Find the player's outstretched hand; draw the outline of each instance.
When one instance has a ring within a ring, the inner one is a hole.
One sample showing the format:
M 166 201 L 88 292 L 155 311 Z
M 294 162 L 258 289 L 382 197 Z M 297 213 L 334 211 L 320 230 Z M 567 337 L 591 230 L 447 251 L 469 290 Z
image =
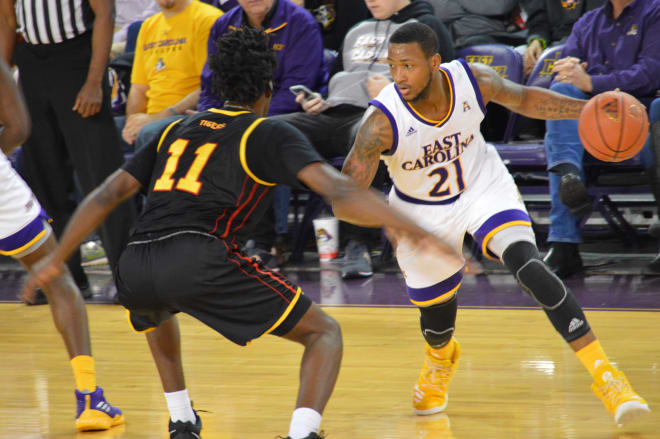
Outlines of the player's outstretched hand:
M 20 297 L 22 301 L 32 303 L 35 297 L 37 288 L 46 288 L 63 274 L 66 269 L 65 263 L 58 263 L 49 257 L 40 261 L 33 266 L 31 271 L 28 276 L 27 280 L 22 289 Z

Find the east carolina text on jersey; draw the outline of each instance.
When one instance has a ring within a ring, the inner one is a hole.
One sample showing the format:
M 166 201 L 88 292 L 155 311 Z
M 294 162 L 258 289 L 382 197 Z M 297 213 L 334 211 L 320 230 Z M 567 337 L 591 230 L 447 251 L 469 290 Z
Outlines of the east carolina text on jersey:
M 438 121 L 431 120 L 418 112 L 413 103 L 405 101 L 394 83 L 387 85 L 371 103 L 387 116 L 393 129 L 393 144 L 390 150 L 380 156 L 387 165 L 397 193 L 408 201 L 429 204 L 451 202 L 475 181 L 480 172 L 481 162 L 486 151 L 486 144 L 480 131 L 480 124 L 485 114 L 485 109 L 476 80 L 465 61 L 457 60 L 440 65 L 440 74 L 449 84 L 449 111 L 443 119 Z
M 422 146 L 423 155 L 413 161 L 404 161 L 401 166 L 405 171 L 416 170 L 426 168 L 434 164 L 451 162 L 463 153 L 464 149 L 468 147 L 474 138 L 473 134 L 462 140 L 461 132 L 452 134 L 441 139 L 437 139 L 434 143 Z

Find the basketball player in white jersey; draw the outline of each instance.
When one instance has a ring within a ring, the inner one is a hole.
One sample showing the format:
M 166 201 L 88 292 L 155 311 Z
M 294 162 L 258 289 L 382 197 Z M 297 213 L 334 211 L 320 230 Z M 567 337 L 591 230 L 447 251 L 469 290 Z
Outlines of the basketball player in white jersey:
M 542 306 L 553 326 L 569 344 L 594 379 L 593 391 L 604 403 L 619 425 L 649 410 L 647 403 L 634 391 L 623 373 L 610 364 L 576 300 L 559 279 L 542 262 L 537 249 L 530 219 L 512 178 L 492 145 L 486 144 L 480 132 L 486 104 L 493 101 L 527 117 L 542 119 L 577 119 L 586 101 L 571 98 L 544 89 L 522 86 L 503 79 L 491 68 L 481 64 L 467 64 L 462 59 L 441 65 L 435 34 L 423 24 L 413 23 L 401 27 L 390 37 L 388 59 L 393 80 L 372 102 L 342 171 L 366 187 L 372 180 L 380 159 L 385 161 L 394 184 L 389 197 L 390 203 L 416 218 L 419 224 L 452 246 L 460 255 L 464 233 L 470 233 L 487 257 L 500 260 L 515 276 L 520 285 Z M 426 341 L 426 358 L 413 395 L 413 406 L 418 416 L 442 412 L 447 405 L 449 383 L 458 365 L 460 346 L 453 336 L 457 307 L 457 291 L 463 278 L 463 266 L 456 259 L 438 254 L 430 255 L 402 237 L 396 248 L 397 259 L 405 278 L 409 299 L 420 308 L 422 333 Z
M 0 58 L 0 132 L 0 236 L 0 254 L 14 257 L 30 272 L 55 249 L 57 244 L 45 213 L 25 182 L 15 172 L 6 156 L 29 136 L 30 122 L 24 101 L 5 62 Z M 124 419 L 121 411 L 106 402 L 102 388 L 96 386 L 96 378 L 84 303 L 80 293 L 69 272 L 65 271 L 59 278 L 44 290 L 50 304 L 54 322 L 63 339 L 70 357 L 76 383 L 77 412 L 76 423 L 77 430 L 104 430 L 123 423 Z

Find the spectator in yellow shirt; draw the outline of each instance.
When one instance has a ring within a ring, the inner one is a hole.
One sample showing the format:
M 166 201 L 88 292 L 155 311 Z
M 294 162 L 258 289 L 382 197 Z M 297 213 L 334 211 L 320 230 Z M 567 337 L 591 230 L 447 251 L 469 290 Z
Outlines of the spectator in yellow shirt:
M 195 108 L 199 93 L 201 73 L 207 58 L 207 45 L 209 33 L 213 23 L 223 14 L 219 9 L 196 0 L 156 0 L 162 11 L 144 21 L 139 31 L 131 78 L 131 86 L 126 107 L 126 118 L 122 133 L 123 140 L 133 145 L 142 127 L 152 122 L 181 114 L 186 110 Z

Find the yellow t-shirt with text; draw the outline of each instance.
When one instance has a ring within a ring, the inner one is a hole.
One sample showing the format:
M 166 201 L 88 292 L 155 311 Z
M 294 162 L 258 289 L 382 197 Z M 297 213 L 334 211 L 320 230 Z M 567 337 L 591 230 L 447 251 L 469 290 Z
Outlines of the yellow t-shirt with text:
M 211 27 L 222 14 L 221 10 L 207 4 L 194 0 L 184 10 L 174 16 L 166 18 L 161 11 L 143 22 L 138 36 L 130 83 L 147 85 L 147 114 L 157 113 L 175 104 L 191 92 L 200 87 L 200 77 L 207 58 L 208 39 Z

